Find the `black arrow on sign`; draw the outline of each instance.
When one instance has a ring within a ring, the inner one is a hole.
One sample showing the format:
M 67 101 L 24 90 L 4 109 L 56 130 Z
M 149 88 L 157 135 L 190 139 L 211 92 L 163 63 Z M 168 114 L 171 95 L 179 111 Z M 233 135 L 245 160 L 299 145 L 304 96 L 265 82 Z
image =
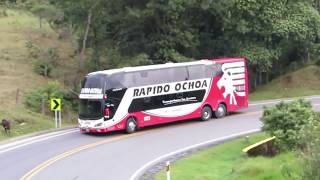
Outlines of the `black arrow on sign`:
M 58 108 L 59 106 L 58 100 L 57 102 L 54 98 L 53 102 L 55 103 L 54 109 L 53 107 L 54 110 Z

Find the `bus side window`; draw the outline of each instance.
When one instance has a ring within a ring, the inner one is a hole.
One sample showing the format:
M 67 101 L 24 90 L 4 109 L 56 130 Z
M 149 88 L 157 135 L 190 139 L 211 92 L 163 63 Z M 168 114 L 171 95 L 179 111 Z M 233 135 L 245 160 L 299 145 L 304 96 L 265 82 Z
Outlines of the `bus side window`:
M 182 93 L 176 93 L 176 98 L 180 99 L 183 98 L 183 94 L 185 93 L 180 92 Z
M 186 68 L 184 67 L 178 67 L 174 68 L 169 68 L 167 71 L 166 75 L 167 75 L 172 78 L 171 81 L 173 82 L 184 81 L 189 79 L 188 77 L 188 73 Z
M 134 73 L 131 72 L 127 73 L 129 72 L 125 73 L 123 80 L 123 85 L 128 88 L 133 87 L 137 85 L 136 78 L 134 74 Z
M 143 102 L 146 104 L 150 104 L 151 102 L 151 97 L 145 97 L 144 99 L 143 97 Z
M 113 89 L 123 88 L 125 87 L 123 83 L 123 73 L 116 73 L 118 74 L 114 74 L 109 77 L 107 81 L 107 87 Z
M 214 69 L 215 73 L 214 76 L 222 76 L 223 74 L 222 69 L 222 65 L 220 64 L 216 64 L 214 65 Z
M 173 78 L 167 73 L 169 73 L 168 70 L 170 69 L 166 68 L 162 68 L 164 69 L 156 69 L 148 70 L 148 78 L 147 78 L 145 83 L 150 84 L 159 84 L 171 82 L 171 78 Z
M 206 65 L 205 67 L 205 71 L 206 77 L 210 77 L 211 78 L 216 76 L 220 76 L 224 73 L 222 73 L 221 64 L 215 64 L 211 65 Z
M 195 65 L 191 66 L 188 66 L 189 80 L 200 79 L 205 78 L 205 74 L 204 67 L 203 65 Z

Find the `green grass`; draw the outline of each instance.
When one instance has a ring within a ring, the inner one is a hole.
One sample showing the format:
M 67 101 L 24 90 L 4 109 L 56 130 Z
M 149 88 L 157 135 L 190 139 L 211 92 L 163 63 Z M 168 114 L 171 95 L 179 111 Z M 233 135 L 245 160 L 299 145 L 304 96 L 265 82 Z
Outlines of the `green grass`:
M 21 10 L 13 10 L 7 9 L 7 16 L 0 17 L 0 66 L 0 104 L 15 105 L 15 94 L 18 88 L 19 89 L 22 97 L 24 93 L 37 87 L 46 85 L 50 81 L 57 79 L 61 82 L 65 82 L 69 76 L 76 76 L 74 68 L 76 60 L 71 56 L 74 52 L 74 43 L 72 38 L 62 40 L 58 39 L 58 33 L 52 30 L 48 23 L 43 22 L 42 28 L 39 27 L 39 19 L 29 12 Z M 45 78 L 33 72 L 32 63 L 34 59 L 30 57 L 25 43 L 30 42 L 45 50 L 48 48 L 57 48 L 59 58 L 56 63 L 58 67 L 54 68 L 52 73 L 54 77 L 52 78 Z
M 0 109 L 0 117 L 6 118 L 10 117 L 9 118 L 11 122 L 11 131 L 10 136 L 4 133 L 4 131 L 2 127 L 0 127 L 0 140 L 3 140 L 23 135 L 35 132 L 52 129 L 55 128 L 54 117 L 54 113 L 50 116 L 45 116 L 38 113 L 33 112 L 24 108 L 18 107 L 13 109 L 3 108 Z M 67 121 L 66 120 L 62 118 L 62 127 L 70 126 L 74 124 L 73 122 Z
M 72 39 L 66 39 L 62 40 L 58 39 L 58 33 L 51 29 L 48 23 L 44 22 L 43 21 L 42 28 L 39 27 L 39 19 L 29 12 L 21 10 L 6 9 L 7 16 L 0 16 L 0 91 L 0 120 L 6 118 L 12 121 L 12 132 L 10 137 L 3 134 L 2 127 L 0 127 L 0 140 L 6 139 L 17 136 L 23 135 L 34 132 L 54 128 L 53 115 L 48 115 L 44 116 L 38 113 L 35 113 L 27 109 L 23 105 L 24 94 L 34 89 L 45 85 L 49 82 L 58 79 L 63 83 L 66 79 L 67 73 L 77 75 L 74 71 L 72 67 L 75 61 L 71 56 L 74 51 Z M 28 42 L 32 42 L 42 48 L 48 48 L 50 47 L 57 48 L 59 53 L 59 59 L 57 63 L 59 67 L 54 70 L 55 78 L 47 78 L 40 76 L 33 72 L 32 63 L 34 59 L 30 58 L 26 44 Z M 74 114 L 64 113 L 63 116 L 63 122 L 73 123 L 76 121 Z M 16 105 L 16 93 L 19 88 L 18 103 Z
M 255 91 L 249 95 L 250 100 L 254 101 L 257 100 L 276 99 L 280 98 L 297 97 L 312 95 L 320 95 L 320 66 L 312 65 L 308 66 L 296 71 L 280 77 L 272 81 L 268 84 L 260 87 Z
M 248 141 L 242 138 L 225 143 L 202 151 L 173 163 L 171 167 L 171 178 L 175 180 L 205 180 L 224 179 L 228 180 L 233 179 L 253 180 L 260 179 L 291 179 L 299 173 L 300 165 L 299 161 L 296 157 L 295 153 L 289 152 L 281 154 L 272 158 L 268 157 L 247 157 L 241 150 L 245 147 L 267 137 L 264 133 L 259 133 L 259 134 L 251 136 Z M 156 180 L 165 180 L 165 172 L 162 171 L 156 175 Z M 289 178 L 288 174 L 292 176 Z

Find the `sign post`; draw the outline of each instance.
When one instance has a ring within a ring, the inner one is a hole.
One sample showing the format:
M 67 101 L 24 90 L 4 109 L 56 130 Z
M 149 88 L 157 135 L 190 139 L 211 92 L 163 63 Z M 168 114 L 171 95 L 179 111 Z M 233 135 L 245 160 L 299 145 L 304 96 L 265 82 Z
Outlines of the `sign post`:
M 51 110 L 54 111 L 55 111 L 55 127 L 57 128 L 61 128 L 61 99 L 57 98 L 52 98 L 51 101 Z
M 167 180 L 171 180 L 170 171 L 170 163 L 168 160 L 166 163 L 166 174 Z

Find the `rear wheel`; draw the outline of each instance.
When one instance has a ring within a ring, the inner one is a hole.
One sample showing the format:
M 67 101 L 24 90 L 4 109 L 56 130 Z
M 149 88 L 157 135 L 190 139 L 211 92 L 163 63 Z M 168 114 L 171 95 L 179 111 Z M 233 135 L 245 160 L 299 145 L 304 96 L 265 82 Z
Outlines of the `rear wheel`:
M 215 112 L 215 117 L 217 118 L 221 118 L 225 116 L 226 114 L 226 106 L 223 104 L 219 104 L 218 107 Z
M 129 134 L 134 133 L 137 129 L 137 123 L 135 118 L 131 117 L 129 118 L 128 119 L 126 123 L 126 132 Z
M 210 119 L 212 116 L 212 111 L 210 107 L 208 106 L 204 106 L 202 110 L 201 111 L 201 119 L 202 121 L 206 121 Z

